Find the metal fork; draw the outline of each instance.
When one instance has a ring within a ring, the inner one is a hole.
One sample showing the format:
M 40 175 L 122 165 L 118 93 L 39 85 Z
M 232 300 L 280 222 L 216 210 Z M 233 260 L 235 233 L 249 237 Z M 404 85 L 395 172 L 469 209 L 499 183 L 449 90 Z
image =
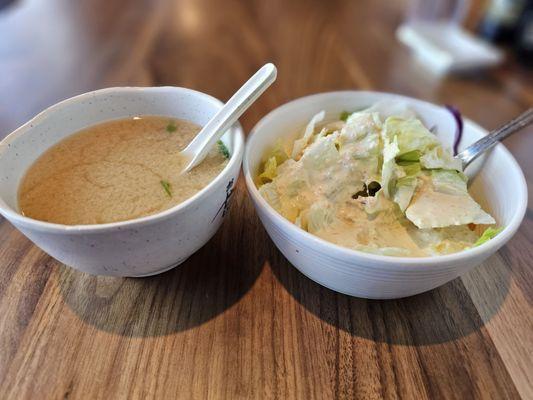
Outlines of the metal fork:
M 460 159 L 464 170 L 468 165 L 480 155 L 494 146 L 505 138 L 529 125 L 533 122 L 533 108 L 529 108 L 529 109 L 499 128 L 492 131 L 486 136 L 472 144 L 455 156 L 455 158 Z

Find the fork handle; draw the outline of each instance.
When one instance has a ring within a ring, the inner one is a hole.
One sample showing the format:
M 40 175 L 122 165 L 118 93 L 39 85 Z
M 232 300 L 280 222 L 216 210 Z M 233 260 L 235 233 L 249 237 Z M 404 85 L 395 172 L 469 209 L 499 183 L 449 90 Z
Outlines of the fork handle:
M 474 160 L 480 155 L 500 142 L 501 140 L 522 129 L 533 122 L 533 108 L 529 108 L 529 109 L 497 129 L 491 132 L 486 136 L 472 144 L 455 156 L 457 158 L 461 160 L 463 165 L 463 170 Z

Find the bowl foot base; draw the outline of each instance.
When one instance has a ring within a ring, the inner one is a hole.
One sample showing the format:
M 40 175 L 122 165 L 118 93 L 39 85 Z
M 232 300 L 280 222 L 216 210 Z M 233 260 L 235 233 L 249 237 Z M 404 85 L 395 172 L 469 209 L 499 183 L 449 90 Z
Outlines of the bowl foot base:
M 126 277 L 135 278 L 139 278 L 152 276 L 160 274 L 170 270 L 178 266 L 184 262 L 188 259 L 188 257 L 171 264 L 170 266 L 164 267 L 158 270 L 151 272 L 143 274 L 135 274 L 129 275 Z

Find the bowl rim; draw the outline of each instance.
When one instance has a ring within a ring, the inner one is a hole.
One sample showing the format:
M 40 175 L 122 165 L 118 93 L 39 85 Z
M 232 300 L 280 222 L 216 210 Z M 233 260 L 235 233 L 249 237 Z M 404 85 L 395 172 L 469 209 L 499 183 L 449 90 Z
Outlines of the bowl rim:
M 82 234 L 103 232 L 135 228 L 141 225 L 154 223 L 165 219 L 173 214 L 179 213 L 207 196 L 221 181 L 225 179 L 234 166 L 240 162 L 244 149 L 244 136 L 242 127 L 238 121 L 230 129 L 234 145 L 229 161 L 221 172 L 207 185 L 191 197 L 172 207 L 155 214 L 129 220 L 100 224 L 89 224 L 67 225 L 37 220 L 23 215 L 7 205 L 0 196 L 0 213 L 9 220 L 21 227 L 51 233 L 77 233 Z M 76 102 L 93 96 L 119 92 L 124 93 L 137 93 L 146 94 L 169 91 L 186 92 L 220 108 L 224 105 L 222 101 L 208 94 L 188 88 L 171 86 L 133 87 L 126 87 L 110 87 L 88 92 L 65 99 L 45 109 L 6 136 L 0 143 L 0 151 L 16 139 L 25 134 L 36 125 L 46 118 L 50 112 L 57 112 L 72 102 Z
M 519 199 L 520 206 L 516 209 L 509 222 L 500 233 L 490 240 L 478 246 L 454 253 L 443 255 L 416 257 L 403 257 L 374 254 L 344 247 L 325 240 L 298 227 L 286 219 L 280 214 L 261 196 L 255 183 L 249 163 L 251 149 L 261 130 L 286 110 L 296 106 L 300 103 L 315 100 L 321 97 L 325 99 L 338 96 L 357 95 L 381 96 L 400 99 L 442 109 L 439 105 L 422 100 L 398 94 L 374 91 L 341 90 L 314 94 L 294 99 L 274 109 L 258 121 L 248 136 L 243 159 L 243 170 L 248 191 L 256 206 L 268 214 L 275 224 L 281 225 L 282 229 L 302 238 L 302 240 L 312 244 L 315 248 L 328 250 L 333 257 L 354 258 L 386 268 L 395 268 L 400 264 L 403 268 L 421 270 L 428 264 L 451 265 L 461 261 L 466 261 L 494 253 L 510 239 L 517 231 L 524 217 L 527 208 L 528 200 L 527 184 L 523 172 L 516 160 L 503 144 L 499 144 L 493 149 L 499 149 L 507 158 L 511 169 L 520 183 L 515 194 Z M 487 135 L 488 131 L 468 118 L 464 118 L 466 127 L 471 126 Z

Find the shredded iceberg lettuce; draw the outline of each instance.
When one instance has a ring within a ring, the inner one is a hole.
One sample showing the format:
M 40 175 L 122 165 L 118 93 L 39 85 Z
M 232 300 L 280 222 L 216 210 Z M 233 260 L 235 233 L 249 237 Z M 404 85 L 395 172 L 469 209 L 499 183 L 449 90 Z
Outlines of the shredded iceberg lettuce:
M 435 191 L 443 193 L 462 195 L 467 192 L 467 178 L 465 175 L 454 170 L 431 170 L 431 182 Z
M 445 150 L 442 146 L 438 146 L 430 150 L 420 157 L 420 162 L 422 166 L 426 169 L 447 169 L 451 170 L 462 171 L 462 164 L 461 160 L 454 158 L 449 150 Z
M 498 228 L 488 227 L 483 233 L 475 243 L 474 246 L 478 246 L 488 241 L 493 238 L 503 230 L 503 228 Z
M 281 212 L 281 204 L 280 197 L 278 193 L 274 184 L 270 183 L 266 183 L 259 188 L 259 191 L 262 196 L 276 211 Z
M 302 229 L 340 245 L 377 254 L 401 256 L 423 256 L 456 252 L 486 241 L 500 231 L 494 228 L 488 228 L 480 238 L 467 224 L 495 225 L 495 221 L 468 193 L 466 176 L 462 173 L 462 165 L 412 111 L 401 105 L 387 105 L 383 103 L 361 111 L 342 113 L 338 120 L 324 121 L 326 116 L 324 110 L 311 118 L 301 137 L 294 141 L 289 157 L 282 142 L 277 142 L 268 156 L 258 177 L 261 195 L 282 215 Z
M 331 165 L 339 159 L 339 153 L 336 146 L 336 136 L 332 135 L 317 138 L 311 145 L 310 144 L 302 156 L 301 161 L 306 169 L 310 171 L 318 171 Z
M 416 177 L 412 176 L 408 176 L 401 178 L 397 181 L 393 198 L 394 202 L 398 204 L 402 212 L 406 210 L 410 203 L 416 189 L 418 181 Z
M 397 157 L 396 161 L 401 164 L 401 163 L 405 163 L 418 162 L 420 161 L 421 152 L 418 150 L 412 150 Z
M 325 229 L 333 223 L 335 219 L 335 214 L 334 210 L 329 203 L 325 202 L 318 202 L 311 205 L 306 215 L 306 219 L 307 229 L 310 233 L 316 233 L 321 230 Z
M 261 180 L 261 182 L 266 183 L 270 182 L 276 177 L 277 173 L 277 160 L 275 156 L 272 156 L 266 161 L 264 167 L 264 171 L 258 176 Z
M 278 139 L 271 153 L 270 152 L 270 157 L 275 157 L 277 165 L 281 165 L 284 162 L 289 159 L 289 157 L 283 145 L 283 142 L 279 139 Z
M 427 174 L 420 189 L 416 194 L 411 203 L 405 212 L 406 217 L 421 229 L 446 227 L 455 225 L 480 224 L 493 224 L 496 222 L 489 214 L 482 210 L 481 206 L 468 194 L 466 181 L 464 175 L 456 171 L 444 170 L 437 170 Z
M 323 120 L 325 116 L 325 111 L 321 111 L 312 117 L 311 121 L 307 125 L 302 138 L 295 141 L 293 146 L 291 158 L 296 159 L 299 157 L 305 148 L 309 143 L 314 133 L 315 125 Z
M 440 143 L 436 137 L 424 126 L 420 120 L 413 118 L 409 119 L 405 119 L 398 117 L 389 117 L 385 122 L 383 131 L 383 135 L 391 140 L 396 136 L 399 150 L 398 156 L 417 150 L 424 154 L 428 150 L 440 145 Z
M 396 182 L 396 177 L 398 169 L 395 160 L 396 156 L 400 153 L 397 138 L 393 136 L 392 140 L 386 137 L 384 138 L 383 157 L 383 162 L 381 178 L 381 184 L 385 195 L 390 198 Z

